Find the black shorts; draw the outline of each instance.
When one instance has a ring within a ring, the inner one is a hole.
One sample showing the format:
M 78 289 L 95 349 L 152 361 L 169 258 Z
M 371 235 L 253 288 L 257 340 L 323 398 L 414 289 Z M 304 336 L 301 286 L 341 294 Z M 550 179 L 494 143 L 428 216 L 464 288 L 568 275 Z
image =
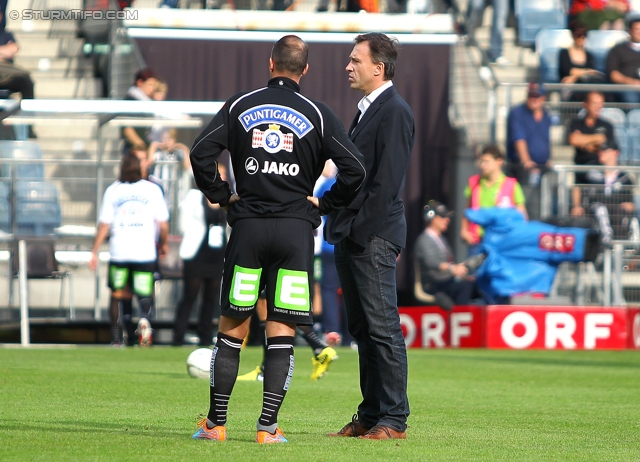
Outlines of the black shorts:
M 235 318 L 247 318 L 253 313 L 261 290 L 265 289 L 267 304 L 267 320 L 306 325 L 312 324 L 313 252 L 314 248 L 312 224 L 306 220 L 290 218 L 246 218 L 237 221 L 234 225 L 226 252 L 221 299 L 221 314 Z
M 156 267 L 156 262 L 139 263 L 137 262 L 110 262 L 109 268 L 108 287 L 114 291 L 125 289 L 133 293 L 140 298 L 147 298 L 153 296 L 154 279 L 153 274 Z

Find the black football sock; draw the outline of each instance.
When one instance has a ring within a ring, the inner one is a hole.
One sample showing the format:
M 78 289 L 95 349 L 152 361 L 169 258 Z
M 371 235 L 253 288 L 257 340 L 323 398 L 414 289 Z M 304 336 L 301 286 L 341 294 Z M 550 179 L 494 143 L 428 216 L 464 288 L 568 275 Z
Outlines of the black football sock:
M 264 366 L 265 360 L 267 353 L 267 348 L 266 325 L 266 321 L 260 321 L 259 324 L 259 333 L 261 337 L 262 341 L 263 351 L 263 356 L 262 361 L 260 365 L 261 372 L 264 372 Z
M 262 412 L 257 424 L 257 430 L 266 430 L 270 433 L 274 434 L 276 430 L 278 413 L 290 384 L 294 366 L 294 353 L 293 349 L 294 337 L 290 336 L 278 336 L 267 339 L 268 347 L 265 362 L 263 389 L 263 403 Z
M 145 318 L 148 320 L 150 318 L 153 306 L 153 302 L 152 298 L 146 297 L 148 298 L 140 298 L 139 301 L 139 308 L 140 310 L 141 318 Z
M 328 347 L 328 344 L 321 340 L 316 333 L 310 326 L 303 325 L 297 327 L 298 332 L 302 335 L 314 352 L 314 356 L 318 356 L 324 348 Z
M 121 311 L 120 300 L 113 297 L 111 297 L 110 304 L 109 319 L 110 323 L 111 341 L 112 344 L 120 344 L 120 331 L 121 329 L 119 324 L 121 315 Z
M 123 328 L 127 335 L 127 344 L 132 347 L 135 343 L 135 327 L 132 320 L 132 299 L 124 299 L 120 300 L 121 314 L 121 320 Z
M 243 340 L 219 333 L 217 341 L 213 352 L 211 364 L 210 387 L 210 407 L 208 415 L 208 420 L 215 425 L 225 425 L 226 423 L 228 404 L 236 379 L 238 372 L 240 357 L 240 353 Z

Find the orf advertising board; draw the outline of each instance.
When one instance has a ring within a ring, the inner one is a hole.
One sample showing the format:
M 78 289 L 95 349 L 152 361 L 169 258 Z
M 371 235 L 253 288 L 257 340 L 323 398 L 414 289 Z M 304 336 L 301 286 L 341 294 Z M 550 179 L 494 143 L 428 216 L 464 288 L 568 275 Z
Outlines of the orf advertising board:
M 627 308 L 627 324 L 628 338 L 627 347 L 631 349 L 640 349 L 640 308 L 636 307 L 631 308 Z
M 428 306 L 430 307 L 403 307 L 399 308 L 401 325 L 407 346 L 417 348 L 436 348 L 453 347 L 470 348 L 485 347 L 484 335 L 485 331 L 485 306 L 456 306 L 450 313 L 438 307 Z
M 487 306 L 487 348 L 498 348 L 525 349 L 529 348 L 546 349 L 623 349 L 628 347 L 628 314 L 626 309 L 611 307 L 576 307 L 564 306 L 560 307 L 540 306 Z

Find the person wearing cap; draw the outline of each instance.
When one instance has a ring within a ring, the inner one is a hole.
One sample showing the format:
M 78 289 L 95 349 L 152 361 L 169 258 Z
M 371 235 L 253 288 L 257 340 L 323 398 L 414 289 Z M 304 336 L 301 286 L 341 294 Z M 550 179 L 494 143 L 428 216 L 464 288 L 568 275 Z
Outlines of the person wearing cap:
M 426 225 L 425 231 L 421 233 L 416 242 L 414 254 L 420 270 L 420 277 L 423 290 L 427 293 L 433 295 L 443 293 L 450 297 L 454 305 L 463 305 L 469 303 L 474 293 L 475 282 L 469 274 L 469 268 L 463 263 L 455 263 L 451 249 L 445 235 L 448 229 L 453 212 L 448 210 L 444 204 L 432 200 L 424 208 L 424 217 Z
M 551 120 L 544 106 L 546 98 L 544 85 L 533 82 L 529 82 L 527 90 L 527 100 L 523 103 L 512 108 L 508 116 L 507 139 L 507 175 L 515 177 L 521 184 L 529 186 L 525 192 L 527 195 L 527 211 L 529 216 L 535 219 L 539 217 L 539 206 L 539 188 L 541 175 L 547 171 L 551 154 L 550 137 Z
M 575 148 L 574 160 L 574 164 L 579 165 L 588 165 L 597 163 L 599 147 L 602 143 L 610 143 L 614 142 L 614 130 L 612 124 L 606 120 L 600 118 L 600 113 L 603 107 L 605 99 L 604 95 L 600 92 L 592 91 L 587 94 L 583 104 L 586 114 L 582 117 L 577 117 L 572 120 L 569 130 L 569 144 Z M 575 183 L 585 183 L 585 173 L 576 173 Z
M 626 18 L 626 22 L 629 35 L 629 40 L 618 44 L 611 48 L 607 56 L 606 63 L 606 74 L 611 82 L 616 84 L 633 85 L 638 86 L 638 90 L 624 91 L 618 93 L 618 97 L 622 102 L 629 103 L 636 103 L 640 102 L 640 13 L 629 13 Z
M 614 168 L 618 166 L 618 158 L 619 152 L 615 141 L 600 144 L 598 154 L 598 161 L 592 163 L 610 168 L 605 169 L 593 168 L 586 173 L 584 184 L 576 185 L 572 191 L 573 206 L 571 212 L 571 216 L 583 216 L 590 210 L 590 206 L 595 203 L 603 203 L 607 208 L 611 224 L 614 230 L 615 239 L 628 239 L 629 221 L 635 210 L 633 199 L 633 179 L 624 171 Z

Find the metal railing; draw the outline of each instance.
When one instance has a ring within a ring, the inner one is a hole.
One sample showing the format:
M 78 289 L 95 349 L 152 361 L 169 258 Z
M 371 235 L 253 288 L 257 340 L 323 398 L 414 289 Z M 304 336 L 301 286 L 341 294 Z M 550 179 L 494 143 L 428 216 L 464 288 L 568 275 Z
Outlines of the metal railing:
M 542 185 L 541 216 L 565 218 L 567 223 L 571 223 L 571 217 L 583 217 L 591 220 L 603 236 L 603 247 L 601 253 L 594 262 L 576 265 L 566 264 L 561 265 L 557 290 L 560 295 L 571 295 L 577 304 L 600 303 L 609 306 L 640 305 L 640 227 L 638 223 L 640 208 L 640 196 L 636 179 L 640 177 L 640 167 L 628 166 L 620 167 L 557 165 L 545 177 Z M 576 174 L 600 176 L 605 171 L 623 170 L 632 181 L 633 185 L 612 187 L 598 184 L 575 183 Z M 611 229 L 607 231 L 597 217 L 598 210 L 596 203 L 605 207 Z M 581 210 L 574 210 L 575 205 L 580 205 Z M 573 203 L 579 196 L 580 204 Z M 591 288 L 594 292 L 590 297 L 588 292 Z

